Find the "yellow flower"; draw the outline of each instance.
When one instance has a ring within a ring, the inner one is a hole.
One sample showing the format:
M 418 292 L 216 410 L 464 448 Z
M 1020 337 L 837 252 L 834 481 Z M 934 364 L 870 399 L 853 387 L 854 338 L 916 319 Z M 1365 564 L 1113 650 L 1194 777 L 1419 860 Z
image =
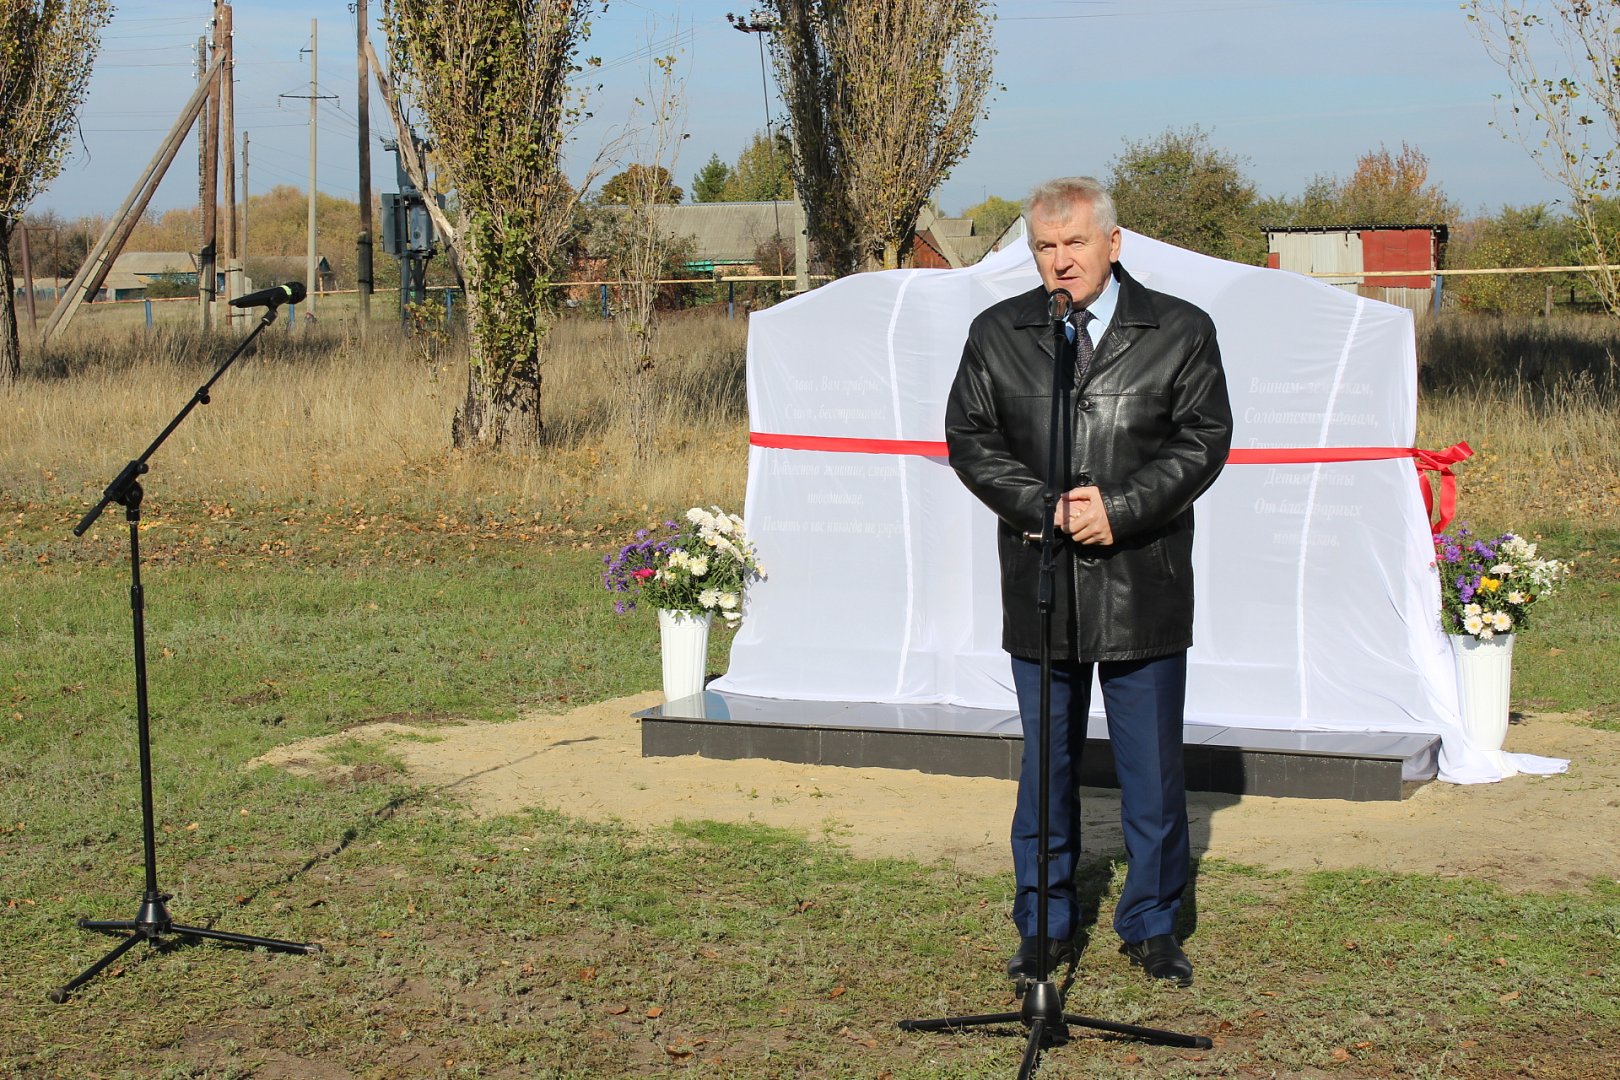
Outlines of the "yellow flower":
M 1502 583 L 1500 579 L 1488 577 L 1482 577 L 1480 587 L 1484 590 L 1493 592 L 1499 589 Z

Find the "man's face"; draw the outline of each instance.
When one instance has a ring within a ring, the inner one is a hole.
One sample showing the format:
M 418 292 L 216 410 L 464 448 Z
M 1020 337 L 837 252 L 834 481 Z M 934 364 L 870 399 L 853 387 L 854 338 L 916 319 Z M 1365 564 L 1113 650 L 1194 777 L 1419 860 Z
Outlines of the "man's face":
M 1070 293 L 1077 308 L 1086 307 L 1101 295 L 1111 274 L 1111 264 L 1119 257 L 1121 232 L 1117 227 L 1105 233 L 1098 229 L 1093 218 L 1093 209 L 1089 202 L 1078 201 L 1065 205 L 1041 207 L 1031 223 L 1035 261 L 1047 291 L 1062 288 Z

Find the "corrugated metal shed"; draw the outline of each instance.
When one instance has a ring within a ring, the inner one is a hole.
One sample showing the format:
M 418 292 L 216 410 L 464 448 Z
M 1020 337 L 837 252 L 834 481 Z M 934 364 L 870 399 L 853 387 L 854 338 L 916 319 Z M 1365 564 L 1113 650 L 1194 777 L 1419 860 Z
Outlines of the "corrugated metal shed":
M 1415 224 L 1369 224 L 1323 227 L 1297 226 L 1268 228 L 1268 266 L 1311 275 L 1350 292 L 1407 308 L 1420 316 L 1433 310 L 1435 276 L 1421 272 L 1439 270 L 1448 230 L 1444 224 Z M 1392 277 L 1365 277 L 1368 272 L 1419 271 L 1415 274 Z

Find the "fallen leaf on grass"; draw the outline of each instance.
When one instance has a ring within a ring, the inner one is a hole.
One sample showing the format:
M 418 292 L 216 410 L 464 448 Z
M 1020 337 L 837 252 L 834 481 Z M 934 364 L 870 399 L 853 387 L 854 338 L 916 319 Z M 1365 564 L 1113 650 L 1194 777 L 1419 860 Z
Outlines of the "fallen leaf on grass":
M 842 996 L 847 992 L 847 988 L 843 986 L 838 986 L 829 991 L 828 997 L 835 999 Z
M 1342 947 L 1347 951 L 1355 951 L 1359 949 L 1359 942 L 1348 939 L 1342 942 Z
M 1492 963 L 1497 966 L 1505 967 L 1509 963 L 1505 957 L 1498 957 L 1493 959 Z
M 578 975 L 581 982 L 588 982 L 594 980 L 596 976 L 596 967 L 584 967 L 579 970 Z
M 1498 997 L 1499 1003 L 1507 1003 L 1517 999 L 1521 996 L 1519 991 L 1513 991 Z
M 664 1012 L 663 1008 L 658 1006 L 652 1006 L 646 1010 L 645 1014 L 647 1018 L 654 1019 L 659 1018 Z
M 1349 1061 L 1351 1056 L 1349 1050 L 1343 1047 L 1335 1047 L 1331 1053 L 1332 1060 L 1340 1063 Z
M 1123 1064 L 1136 1064 L 1142 1062 L 1142 1057 L 1135 1053 L 1128 1053 L 1121 1058 Z
M 623 1015 L 629 1011 L 629 1006 L 622 1004 L 614 1004 L 606 1007 L 605 1010 L 609 1015 Z

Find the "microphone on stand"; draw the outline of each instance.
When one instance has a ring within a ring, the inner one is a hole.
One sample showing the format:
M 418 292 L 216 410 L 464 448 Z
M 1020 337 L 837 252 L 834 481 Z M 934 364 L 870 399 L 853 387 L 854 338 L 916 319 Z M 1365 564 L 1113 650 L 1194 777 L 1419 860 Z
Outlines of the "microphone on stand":
M 297 304 L 305 298 L 307 291 L 305 283 L 300 281 L 292 281 L 284 284 L 263 289 L 234 299 L 229 302 L 231 306 L 240 308 L 262 306 L 268 306 L 274 309 L 285 303 Z
M 1070 315 L 1073 305 L 1072 294 L 1062 288 L 1058 288 L 1051 291 L 1048 296 L 1047 309 L 1049 318 L 1053 323 L 1065 322 Z

